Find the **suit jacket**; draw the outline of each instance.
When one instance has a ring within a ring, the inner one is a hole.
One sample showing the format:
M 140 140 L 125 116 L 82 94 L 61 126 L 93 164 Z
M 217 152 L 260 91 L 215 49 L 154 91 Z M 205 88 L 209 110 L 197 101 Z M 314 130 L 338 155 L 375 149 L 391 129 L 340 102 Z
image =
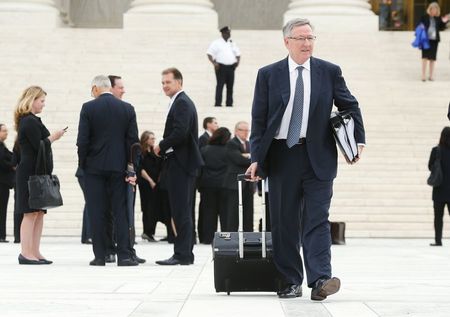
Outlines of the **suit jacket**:
M 439 42 L 440 40 L 440 35 L 439 31 L 442 30 L 444 30 L 446 27 L 446 23 L 443 22 L 441 18 L 442 17 L 433 17 L 434 21 L 435 19 L 436 31 L 436 41 Z M 425 15 L 423 16 L 422 16 L 418 24 L 423 23 L 424 25 L 427 32 L 430 25 L 430 17 L 429 15 Z
M 448 116 L 447 114 L 449 121 L 450 119 L 450 104 L 449 102 L 448 114 Z
M 442 169 L 443 173 L 443 181 L 441 185 L 437 187 L 433 187 L 432 196 L 433 201 L 440 202 L 450 202 L 450 148 L 445 146 L 440 146 L 441 162 Z M 430 155 L 428 166 L 430 171 L 435 160 L 437 155 L 437 146 L 432 148 Z
M 311 93 L 307 135 L 306 134 L 308 153 L 312 167 L 319 180 L 331 180 L 335 178 L 337 171 L 337 152 L 329 121 L 333 104 L 341 111 L 350 111 L 355 121 L 355 139 L 357 143 L 365 143 L 365 135 L 362 117 L 357 100 L 352 96 L 347 87 L 339 66 L 317 58 L 311 57 L 310 61 L 311 71 Z M 262 177 L 270 168 L 266 161 L 269 148 L 279 128 L 290 97 L 290 82 L 288 64 L 288 57 L 280 61 L 260 69 L 257 76 L 252 111 L 252 127 L 250 143 L 252 162 L 258 162 L 258 172 Z
M 205 132 L 199 137 L 198 141 L 198 145 L 200 149 L 201 149 L 208 144 L 208 141 L 210 137 L 208 133 L 206 132 Z
M 203 165 L 203 161 L 198 146 L 198 120 L 195 106 L 191 99 L 182 91 L 176 98 L 171 107 L 167 116 L 163 137 L 159 144 L 162 155 L 170 148 L 173 148 L 175 157 L 177 161 L 186 172 L 190 175 L 195 176 L 199 167 Z
M 227 175 L 225 179 L 225 188 L 236 190 L 238 189 L 237 175 L 245 173 L 247 169 L 251 163 L 251 160 L 242 156 L 242 153 L 248 153 L 250 147 L 248 141 L 246 141 L 246 146 L 247 150 L 245 152 L 243 146 L 238 138 L 235 137 L 229 141 L 226 146 L 227 150 L 227 158 L 228 162 Z
M 0 183 L 7 185 L 10 188 L 12 188 L 14 184 L 14 180 L 15 172 L 13 169 L 14 165 L 13 160 L 13 153 L 7 149 L 7 148 L 4 143 L 0 141 Z
M 201 149 L 201 153 L 205 164 L 202 168 L 201 174 L 199 178 L 198 185 L 199 188 L 224 188 L 224 181 L 227 174 L 228 165 L 227 154 L 227 150 L 226 145 L 206 145 Z
M 139 141 L 135 110 L 130 104 L 114 97 L 112 94 L 104 93 L 95 99 L 83 104 L 80 115 L 77 143 L 78 149 L 79 166 L 86 172 L 104 171 L 119 172 L 124 172 L 129 158 L 131 145 Z

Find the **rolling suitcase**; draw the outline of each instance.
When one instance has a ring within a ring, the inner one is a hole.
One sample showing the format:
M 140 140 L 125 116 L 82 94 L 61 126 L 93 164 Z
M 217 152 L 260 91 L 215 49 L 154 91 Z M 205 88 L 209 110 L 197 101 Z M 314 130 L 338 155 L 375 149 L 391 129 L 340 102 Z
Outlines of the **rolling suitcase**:
M 282 279 L 274 265 L 273 258 L 271 233 L 265 231 L 265 203 L 264 190 L 262 200 L 262 213 L 263 217 L 262 224 L 263 232 L 243 232 L 242 182 L 245 181 L 245 175 L 241 174 L 237 176 L 238 184 L 239 206 L 239 232 L 216 232 L 214 238 L 212 246 L 213 250 L 214 270 L 214 281 L 216 292 L 227 292 L 228 296 L 231 292 L 248 292 L 252 291 L 265 292 L 276 292 L 280 290 L 282 286 Z

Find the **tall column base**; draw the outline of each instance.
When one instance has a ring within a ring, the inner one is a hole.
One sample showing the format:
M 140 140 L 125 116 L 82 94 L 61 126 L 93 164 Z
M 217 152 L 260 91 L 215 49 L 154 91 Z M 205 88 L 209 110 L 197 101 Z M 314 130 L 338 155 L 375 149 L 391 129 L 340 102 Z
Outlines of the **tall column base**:
M 56 28 L 59 24 L 59 11 L 54 6 L 53 1 L 49 0 L 0 0 L 0 26 L 6 26 L 38 28 Z
M 378 32 L 378 16 L 371 11 L 367 0 L 348 0 L 344 1 L 340 0 L 292 0 L 288 10 L 284 16 L 284 23 L 295 18 L 307 18 L 314 27 L 316 32 Z
M 171 3 L 169 1 L 144 0 L 142 5 L 137 2 L 133 8 L 133 2 L 131 9 L 124 14 L 124 29 L 141 29 L 174 30 L 217 30 L 218 26 L 218 16 L 211 6 L 203 4 L 203 2 L 207 3 L 210 1 L 201 1 L 202 5 L 195 4 L 196 1 L 192 1 L 194 3 L 189 3 L 190 1 L 181 1 L 182 3 Z

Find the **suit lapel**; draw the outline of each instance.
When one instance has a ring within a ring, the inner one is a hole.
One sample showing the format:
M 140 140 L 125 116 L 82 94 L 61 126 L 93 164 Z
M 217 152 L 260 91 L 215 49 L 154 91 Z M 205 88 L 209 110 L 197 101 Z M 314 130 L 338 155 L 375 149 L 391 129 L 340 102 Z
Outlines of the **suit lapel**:
M 311 90 L 310 103 L 309 116 L 310 118 L 315 109 L 317 105 L 320 93 L 321 88 L 321 84 L 322 70 L 320 66 L 320 63 L 312 57 L 311 57 L 310 61 L 311 73 Z
M 282 60 L 279 66 L 278 71 L 278 82 L 283 102 L 283 107 L 282 112 L 283 114 L 289 101 L 290 95 L 290 79 L 289 75 L 288 58 L 287 58 L 283 60 Z

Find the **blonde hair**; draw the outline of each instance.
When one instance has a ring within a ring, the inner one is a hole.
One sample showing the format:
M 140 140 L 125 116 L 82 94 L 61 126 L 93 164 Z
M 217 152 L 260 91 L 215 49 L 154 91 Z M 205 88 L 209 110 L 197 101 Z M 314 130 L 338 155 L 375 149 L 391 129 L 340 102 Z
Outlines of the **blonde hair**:
M 432 2 L 428 5 L 426 13 L 431 16 L 431 11 L 434 7 L 436 10 L 437 15 L 435 16 L 440 16 L 440 8 L 438 3 L 436 2 Z
M 30 86 L 24 90 L 19 99 L 15 109 L 14 116 L 15 129 L 18 131 L 20 118 L 28 114 L 32 111 L 32 105 L 35 100 L 48 94 L 40 87 L 38 86 Z

